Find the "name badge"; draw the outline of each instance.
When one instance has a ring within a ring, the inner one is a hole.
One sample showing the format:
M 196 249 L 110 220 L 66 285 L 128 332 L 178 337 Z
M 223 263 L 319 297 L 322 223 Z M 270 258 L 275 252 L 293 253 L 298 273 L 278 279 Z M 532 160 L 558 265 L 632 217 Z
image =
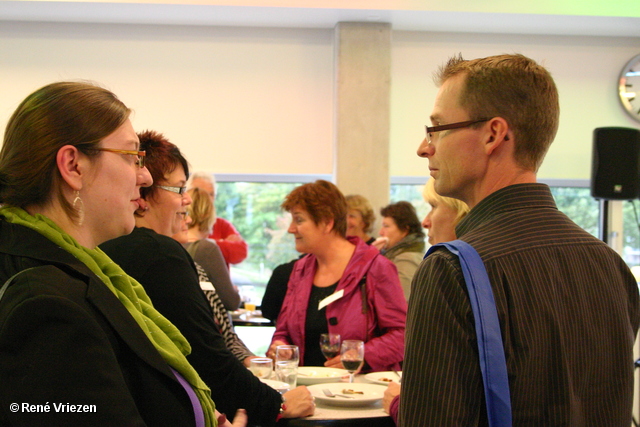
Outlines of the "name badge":
M 215 289 L 212 284 L 211 282 L 200 282 L 200 286 L 202 290 L 207 290 L 214 291 Z
M 343 297 L 344 293 L 344 292 L 343 288 L 342 290 L 336 292 L 320 301 L 318 306 L 318 310 L 320 310 L 335 301 Z

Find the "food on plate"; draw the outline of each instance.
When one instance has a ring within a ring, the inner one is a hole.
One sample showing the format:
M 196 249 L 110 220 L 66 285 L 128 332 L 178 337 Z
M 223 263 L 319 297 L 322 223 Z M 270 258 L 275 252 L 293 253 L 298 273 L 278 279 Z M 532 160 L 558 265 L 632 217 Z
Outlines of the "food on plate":
M 362 391 L 358 391 L 350 389 L 343 389 L 342 392 L 344 394 L 364 394 L 364 392 Z

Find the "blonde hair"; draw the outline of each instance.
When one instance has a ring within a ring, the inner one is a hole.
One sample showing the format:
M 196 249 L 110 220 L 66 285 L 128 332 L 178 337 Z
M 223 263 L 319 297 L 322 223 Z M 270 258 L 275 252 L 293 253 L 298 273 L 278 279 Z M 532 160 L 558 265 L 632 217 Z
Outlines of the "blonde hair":
M 362 219 L 365 225 L 364 230 L 365 233 L 372 233 L 373 225 L 375 221 L 375 214 L 370 202 L 364 196 L 358 195 L 347 195 L 345 197 L 347 204 L 348 209 L 353 210 L 357 210 L 362 215 Z
M 210 234 L 214 225 L 216 217 L 215 207 L 207 193 L 201 189 L 196 187 L 188 190 L 187 193 L 192 197 L 192 203 L 186 208 L 191 218 L 191 223 L 188 225 L 189 229 L 196 228 L 202 232 L 206 231 Z
M 423 189 L 423 197 L 427 203 L 433 205 L 444 204 L 455 212 L 456 212 L 456 217 L 454 221 L 454 225 L 457 225 L 460 220 L 466 216 L 470 209 L 466 203 L 457 199 L 440 196 L 435 189 L 435 179 L 429 179 L 426 183 Z

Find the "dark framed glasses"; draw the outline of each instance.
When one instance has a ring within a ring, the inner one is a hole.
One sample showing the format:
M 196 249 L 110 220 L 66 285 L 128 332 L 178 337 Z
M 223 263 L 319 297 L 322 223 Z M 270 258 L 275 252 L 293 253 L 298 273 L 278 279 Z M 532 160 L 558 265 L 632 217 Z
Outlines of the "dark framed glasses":
M 426 135 L 428 143 L 431 143 L 432 141 L 433 134 L 444 131 L 449 130 L 464 128 L 471 126 L 475 124 L 488 121 L 491 118 L 484 118 L 482 119 L 465 121 L 448 124 L 430 127 L 426 125 Z

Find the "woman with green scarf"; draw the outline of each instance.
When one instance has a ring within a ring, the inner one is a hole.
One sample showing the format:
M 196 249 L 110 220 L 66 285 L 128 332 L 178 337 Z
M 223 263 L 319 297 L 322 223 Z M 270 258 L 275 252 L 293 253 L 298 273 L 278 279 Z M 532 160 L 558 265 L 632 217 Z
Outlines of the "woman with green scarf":
M 97 247 L 105 241 L 131 232 L 135 224 L 134 211 L 140 207 L 140 188 L 152 185 L 152 179 L 144 164 L 145 153 L 139 150 L 139 141 L 129 119 L 130 111 L 113 93 L 89 83 L 61 82 L 48 85 L 31 94 L 21 103 L 8 122 L 0 157 L 0 340 L 0 425 L 175 426 L 217 426 L 216 412 L 207 387 L 187 361 L 191 346 L 175 327 L 155 310 L 143 288 Z
M 400 201 L 381 208 L 382 224 L 379 237 L 372 245 L 378 248 L 385 257 L 389 259 L 396 265 L 405 298 L 408 301 L 410 295 L 412 278 L 421 262 L 425 252 L 425 235 L 415 209 L 412 204 L 406 201 Z

